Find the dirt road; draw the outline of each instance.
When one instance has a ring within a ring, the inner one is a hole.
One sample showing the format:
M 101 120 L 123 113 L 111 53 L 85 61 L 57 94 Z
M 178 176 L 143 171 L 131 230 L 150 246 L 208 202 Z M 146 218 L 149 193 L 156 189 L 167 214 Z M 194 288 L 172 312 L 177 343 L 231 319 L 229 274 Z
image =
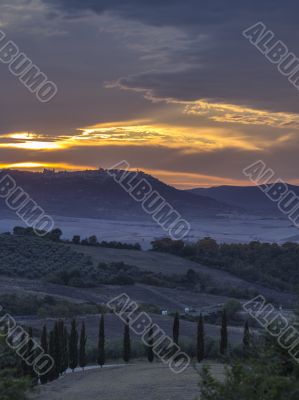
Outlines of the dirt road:
M 66 375 L 58 380 L 38 388 L 32 399 L 37 400 L 122 400 L 134 400 L 138 399 L 149 400 L 194 400 L 198 396 L 199 390 L 198 385 L 199 377 L 196 371 L 191 367 L 184 372 L 177 375 L 170 371 L 169 367 L 159 363 L 141 363 L 131 366 L 102 369 L 93 370 Z

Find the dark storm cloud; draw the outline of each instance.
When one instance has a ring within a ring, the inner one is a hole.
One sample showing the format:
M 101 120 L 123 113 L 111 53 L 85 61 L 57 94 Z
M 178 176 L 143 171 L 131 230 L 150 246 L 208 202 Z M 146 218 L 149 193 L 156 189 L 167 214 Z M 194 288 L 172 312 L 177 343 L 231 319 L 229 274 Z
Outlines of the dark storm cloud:
M 7 12 L 7 25 L 4 29 L 8 39 L 12 39 L 18 46 L 58 87 L 58 95 L 48 104 L 41 104 L 9 71 L 7 66 L 0 62 L 0 85 L 1 89 L 0 104 L 0 135 L 7 132 L 32 131 L 55 136 L 59 134 L 73 135 L 78 128 L 107 121 L 133 119 L 135 115 L 158 107 L 135 95 L 119 91 L 107 90 L 104 86 L 105 80 L 113 80 L 128 72 L 137 71 L 135 59 L 127 55 L 127 49 L 105 32 L 99 33 L 97 25 L 92 17 L 82 21 L 63 21 L 57 18 L 58 10 L 54 14 L 47 12 L 47 19 L 51 14 L 51 20 L 44 21 L 44 11 L 34 14 L 29 6 L 30 0 L 21 12 L 17 12 L 11 3 L 12 11 L 0 2 L 0 23 L 2 12 Z
M 111 11 L 115 13 L 129 18 L 136 19 L 155 25 L 187 26 L 191 28 L 195 25 L 208 26 L 213 25 L 219 31 L 225 24 L 232 23 L 241 27 L 244 21 L 248 22 L 254 20 L 257 16 L 269 20 L 274 21 L 279 25 L 285 25 L 282 21 L 284 17 L 288 17 L 289 22 L 297 23 L 296 13 L 299 6 L 293 0 L 288 0 L 283 3 L 279 0 L 270 0 L 243 2 L 236 0 L 225 1 L 221 0 L 212 0 L 212 1 L 200 0 L 122 0 L 44 0 L 44 2 L 57 7 L 69 13 L 81 11 L 90 10 L 100 14 L 107 11 Z
M 152 92 L 154 96 L 161 98 L 173 97 L 179 100 L 190 100 L 203 99 L 244 105 L 278 111 L 298 112 L 298 92 L 285 78 L 281 76 L 275 67 L 242 36 L 242 31 L 258 21 L 263 21 L 273 32 L 299 57 L 299 35 L 297 17 L 299 9 L 299 3 L 289 0 L 283 2 L 276 0 L 253 1 L 249 2 L 215 0 L 211 1 L 193 0 L 182 1 L 174 0 L 159 0 L 155 1 L 141 0 L 109 0 L 105 1 L 97 0 L 44 0 L 66 15 L 73 16 L 88 10 L 98 14 L 106 12 L 156 27 L 166 26 L 181 29 L 190 40 L 189 46 L 179 50 L 173 49 L 170 58 L 173 66 L 167 69 L 150 68 L 128 77 L 124 75 L 118 82 L 121 87 L 133 90 L 143 89 Z M 176 68 L 176 64 L 185 62 L 185 68 Z M 207 38 L 204 42 L 195 39 L 201 36 Z
M 143 90 L 146 95 L 150 97 L 163 98 L 172 98 L 181 101 L 194 101 L 200 99 L 207 99 L 214 102 L 224 102 L 259 108 L 266 108 L 273 111 L 298 112 L 299 93 L 293 88 L 285 78 L 277 75 L 277 71 L 267 71 L 263 67 L 265 74 L 263 79 L 259 79 L 254 76 L 255 71 L 238 74 L 233 74 L 231 67 L 222 65 L 223 69 L 219 72 L 219 64 L 215 62 L 211 67 L 199 70 L 195 68 L 183 71 L 175 72 L 152 71 L 121 78 L 114 85 L 124 89 L 139 90 Z

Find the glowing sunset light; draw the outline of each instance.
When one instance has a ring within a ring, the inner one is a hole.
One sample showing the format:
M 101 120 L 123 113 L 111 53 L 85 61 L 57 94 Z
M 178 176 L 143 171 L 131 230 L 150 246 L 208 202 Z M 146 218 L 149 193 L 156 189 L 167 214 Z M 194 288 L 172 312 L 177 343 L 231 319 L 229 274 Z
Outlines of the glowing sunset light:
M 18 163 L 13 163 L 9 164 L 9 163 L 5 164 L 1 163 L 0 166 L 1 169 L 8 169 L 33 170 L 41 171 L 46 168 L 65 171 L 70 171 L 85 170 L 92 169 L 92 167 L 88 166 L 66 164 L 62 163 L 32 162 L 20 162 Z
M 74 147 L 103 146 L 113 144 L 119 146 L 133 145 L 134 146 L 166 146 L 170 148 L 185 148 L 186 152 L 203 151 L 210 151 L 222 148 L 235 148 L 251 150 L 258 150 L 263 143 L 262 138 L 254 141 L 238 132 L 233 133 L 224 128 L 191 127 L 158 123 L 153 122 L 146 125 L 112 124 L 99 124 L 93 127 L 82 128 L 78 129 L 79 133 L 69 137 L 61 136 L 53 137 L 53 141 L 49 141 L 43 136 L 32 133 L 28 136 L 22 133 L 16 133 L 3 136 L 0 140 L 0 148 L 13 148 L 33 150 L 43 150 L 47 151 L 69 149 Z
M 60 149 L 64 147 L 59 144 L 59 142 L 48 142 L 28 141 L 24 141 L 26 142 L 16 143 L 0 143 L 0 148 L 17 148 L 21 149 L 40 150 L 45 150 Z
M 123 1 L 4 0 L 0 3 L 1 29 L 29 58 L 58 89 L 57 95 L 48 102 L 39 101 L 28 92 L 22 70 L 13 78 L 9 62 L 0 72 L 2 99 L 0 142 L 0 163 L 4 165 L 38 163 L 41 169 L 46 165 L 56 168 L 75 169 L 106 167 L 125 159 L 135 168 L 152 171 L 168 183 L 184 187 L 196 185 L 243 184 L 242 169 L 258 159 L 263 160 L 289 182 L 297 180 L 299 142 L 298 77 L 296 72 L 297 46 L 295 14 L 298 7 L 290 1 L 285 3 L 281 14 L 257 1 L 249 4 L 241 2 L 206 2 L 194 1 L 186 6 L 181 2 L 163 2 Z M 272 32 L 279 33 L 287 48 L 293 51 L 296 59 L 283 67 L 274 60 L 273 54 L 263 58 L 242 33 L 254 19 L 261 19 L 265 13 Z

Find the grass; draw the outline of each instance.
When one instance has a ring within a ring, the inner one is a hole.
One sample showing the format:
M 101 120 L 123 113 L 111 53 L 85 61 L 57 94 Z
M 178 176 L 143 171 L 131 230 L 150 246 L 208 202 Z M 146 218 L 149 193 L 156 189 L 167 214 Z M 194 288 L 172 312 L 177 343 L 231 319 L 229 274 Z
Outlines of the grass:
M 141 269 L 158 273 L 160 272 L 166 274 L 184 274 L 191 268 L 199 269 L 199 265 L 193 262 L 168 254 L 146 251 L 139 251 L 120 249 L 116 249 L 97 247 L 77 245 L 70 245 L 70 248 L 75 251 L 91 257 L 96 262 L 103 262 L 107 263 L 116 262 L 123 262 L 129 265 L 134 265 Z

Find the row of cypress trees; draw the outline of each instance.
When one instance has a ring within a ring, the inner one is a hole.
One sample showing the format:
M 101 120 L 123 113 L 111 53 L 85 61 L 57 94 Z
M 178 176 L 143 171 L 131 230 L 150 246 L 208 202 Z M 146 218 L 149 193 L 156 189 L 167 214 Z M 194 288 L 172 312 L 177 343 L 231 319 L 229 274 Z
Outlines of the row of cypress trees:
M 33 366 L 30 365 L 25 362 L 22 358 L 18 358 L 17 370 L 21 375 L 30 377 L 32 382 L 32 384 L 36 384 L 38 380 L 38 378 L 34 370 Z M 33 340 L 32 342 L 33 336 L 33 331 L 31 327 L 28 330 L 28 337 L 27 335 L 28 340 L 26 342 L 26 336 L 25 332 L 22 334 L 21 341 L 19 342 L 26 343 L 25 347 L 22 354 L 25 359 L 30 355 L 32 354 L 32 352 L 34 345 Z
M 53 329 L 48 334 L 46 325 L 43 327 L 41 339 L 41 346 L 45 352 L 49 354 L 53 358 L 55 363 L 53 369 L 39 378 L 42 384 L 55 380 L 69 368 L 74 371 L 78 366 L 84 369 L 87 363 L 86 356 L 86 344 L 87 340 L 85 324 L 83 320 L 81 327 L 80 336 L 78 333 L 76 320 L 74 318 L 71 322 L 71 328 L 69 334 L 63 320 L 56 321 Z M 103 366 L 105 362 L 105 339 L 104 316 L 102 315 L 100 320 L 97 361 L 99 365 Z
M 204 336 L 205 338 L 204 327 L 204 320 L 201 314 L 197 326 L 197 359 L 200 363 L 205 357 L 205 341 Z M 220 338 L 219 351 L 222 356 L 227 355 L 228 345 L 228 332 L 227 315 L 224 309 L 222 313 L 221 324 Z M 243 346 L 244 350 L 248 349 L 250 345 L 250 340 L 251 334 L 250 336 L 249 324 L 247 320 L 244 325 L 243 340 Z
M 75 319 L 72 319 L 70 333 L 69 334 L 63 320 L 56 321 L 54 327 L 48 334 L 46 325 L 43 328 L 41 338 L 41 346 L 45 352 L 49 354 L 54 360 L 55 364 L 52 370 L 47 374 L 40 377 L 40 382 L 43 384 L 56 379 L 61 375 L 69 368 L 74 371 L 78 366 L 84 369 L 87 363 L 86 356 L 86 344 L 87 340 L 85 324 L 83 320 L 81 327 L 80 336 L 78 333 L 77 323 Z M 105 348 L 105 326 L 104 315 L 102 315 L 99 324 L 97 351 L 97 364 L 102 367 L 106 363 Z M 197 326 L 197 335 L 196 358 L 199 363 L 205 358 L 205 338 L 204 317 L 200 315 Z M 226 310 L 223 310 L 222 315 L 219 350 L 222 355 L 226 354 L 228 347 L 228 331 Z M 131 348 L 130 329 L 129 324 L 125 324 L 123 338 L 123 360 L 128 363 L 131 358 Z M 147 357 L 149 362 L 154 362 L 154 352 L 153 327 L 150 327 L 148 335 Z M 174 315 L 173 328 L 173 342 L 179 345 L 180 321 L 179 312 Z M 37 377 L 32 367 L 28 366 L 25 362 L 21 361 L 21 368 L 24 375 L 28 375 L 37 380 Z M 244 348 L 248 348 L 250 344 L 250 333 L 247 321 L 244 328 L 243 341 Z M 27 331 L 32 339 L 32 327 Z M 30 340 L 27 346 L 33 346 Z M 28 347 L 28 353 L 32 350 Z

